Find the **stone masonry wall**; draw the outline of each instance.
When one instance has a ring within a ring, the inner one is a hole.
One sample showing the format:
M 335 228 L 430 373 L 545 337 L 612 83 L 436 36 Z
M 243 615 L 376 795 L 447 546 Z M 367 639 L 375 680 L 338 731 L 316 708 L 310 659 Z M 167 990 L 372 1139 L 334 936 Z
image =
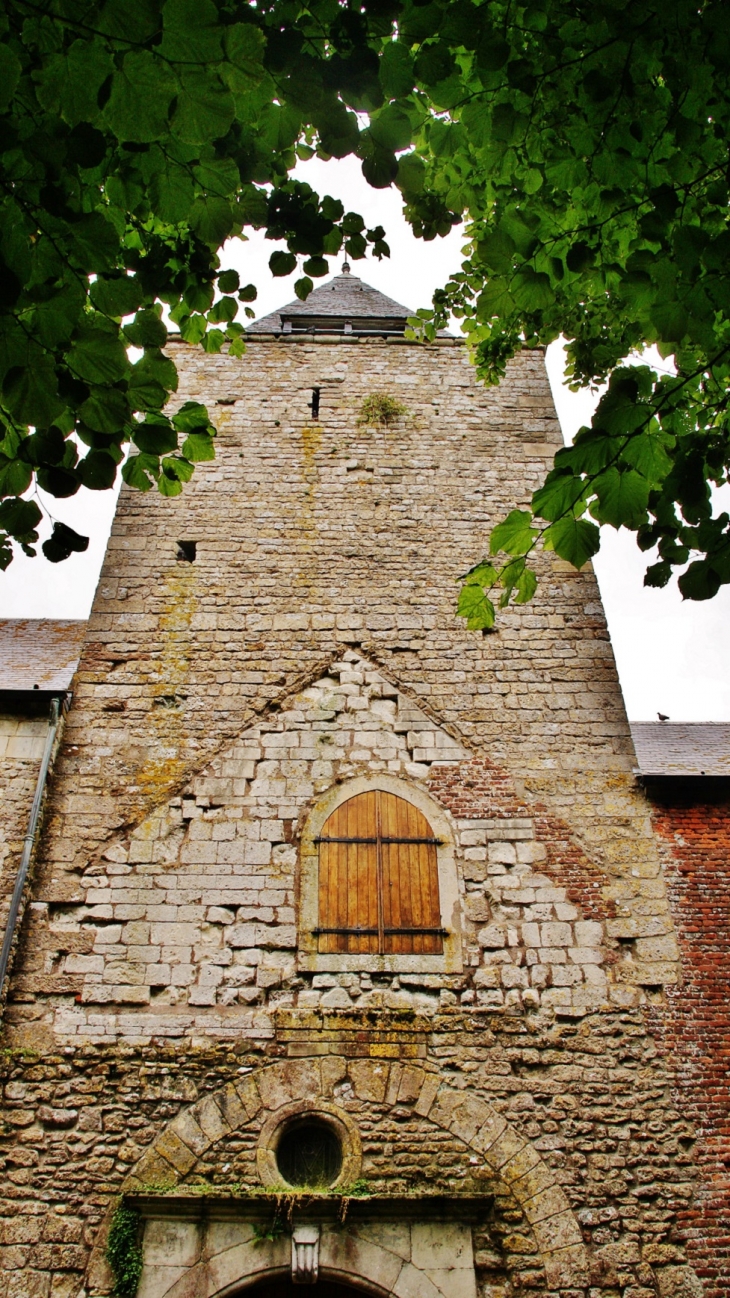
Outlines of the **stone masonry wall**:
M 99 1247 L 100 1229 L 120 1189 L 194 1192 L 197 1199 L 258 1190 L 250 1153 L 264 1118 L 304 1088 L 309 1098 L 326 1083 L 341 1108 L 361 1127 L 364 1178 L 372 1192 L 475 1191 L 495 1197 L 494 1210 L 484 1208 L 475 1233 L 480 1298 L 516 1298 L 533 1291 L 563 1298 L 695 1298 L 697 1293 L 675 1222 L 692 1195 L 691 1128 L 671 1104 L 666 1066 L 633 1010 L 563 1024 L 483 1011 L 439 1016 L 428 1025 L 395 1010 L 382 1014 L 379 1027 L 391 1037 L 390 1055 L 383 1055 L 365 1015 L 326 1011 L 309 1017 L 309 1034 L 332 1039 L 333 1054 L 300 1056 L 291 1074 L 271 1062 L 286 1054 L 284 1026 L 276 1042 L 236 1042 L 188 1050 L 183 1061 L 175 1046 L 66 1048 L 56 1056 L 6 1055 L 4 1062 L 2 1238 L 0 1290 L 4 1298 L 93 1298 L 110 1292 L 111 1278 Z M 489 1143 L 502 1139 L 502 1181 L 475 1151 L 479 1104 L 495 1112 Z M 432 1062 L 411 1060 L 405 1044 L 416 1027 Z M 441 1080 L 466 1101 L 463 1114 L 439 1100 Z M 553 1283 L 545 1287 L 541 1260 L 554 1249 Z M 574 1263 L 567 1284 L 559 1279 L 562 1255 Z M 273 1204 L 261 1201 L 261 1225 L 271 1220 Z M 544 1242 L 536 1256 L 532 1220 Z M 265 1077 L 278 1070 L 280 1080 L 273 1087 Z M 574 1284 L 587 1256 L 585 1281 Z
M 181 793 L 107 847 L 81 878 L 84 902 L 54 907 L 35 902 L 24 969 L 14 984 L 14 1000 L 55 1001 L 60 990 L 74 993 L 75 1005 L 60 1004 L 53 1021 L 60 1038 L 92 1040 L 119 1035 L 146 1041 L 165 1036 L 271 1034 L 268 1013 L 277 1007 L 412 1007 L 429 1013 L 450 1004 L 553 1006 L 580 1012 L 606 1002 L 634 1004 L 637 992 L 626 985 L 627 962 L 620 963 L 615 918 L 602 923 L 594 901 L 589 920 L 574 902 L 577 854 L 589 896 L 602 877 L 553 824 L 536 824 L 505 781 L 489 778 L 499 772 L 467 751 L 354 651 L 346 651 L 345 658 L 232 745 Z M 453 837 L 461 902 L 465 968 L 460 973 L 405 971 L 394 976 L 375 966 L 360 972 L 311 973 L 297 964 L 297 865 L 301 826 L 318 794 L 363 772 L 400 777 L 431 790 L 447 807 L 454 799 Z M 540 871 L 550 858 L 550 875 Z
M 0 717 L 0 931 L 4 931 L 12 892 L 23 846 L 39 768 L 48 731 L 47 719 L 32 719 L 8 715 Z
M 494 762 L 511 779 L 528 815 L 548 815 L 568 828 L 560 832 L 600 875 L 601 901 L 626 946 L 626 979 L 654 988 L 676 977 L 676 951 L 656 850 L 642 796 L 635 786 L 631 743 L 595 580 L 545 555 L 541 594 L 534 605 L 505 612 L 496 635 L 469 633 L 453 613 L 457 578 L 480 552 L 488 526 L 535 488 L 560 436 L 540 352 L 521 355 L 498 390 L 480 388 L 461 346 L 420 347 L 403 343 L 258 339 L 240 362 L 187 349 L 180 396 L 200 398 L 215 410 L 220 428 L 218 459 L 197 469 L 195 487 L 175 501 L 123 491 L 90 623 L 57 775 L 35 899 L 65 934 L 43 947 L 43 990 L 70 1008 L 81 991 L 76 974 L 61 969 L 66 957 L 91 955 L 87 932 L 73 932 L 74 908 L 86 903 L 84 876 L 106 847 L 177 795 L 267 709 L 276 708 L 346 648 L 358 650 L 458 742 Z M 359 423 L 361 402 L 375 389 L 392 392 L 408 410 L 395 426 L 374 429 Z M 29 983 L 18 984 L 12 1020 L 31 1042 L 50 1020 Z M 176 538 L 197 541 L 196 562 L 176 561 Z M 321 387 L 320 422 L 312 422 L 307 404 L 313 385 Z M 39 949 L 35 938 L 29 953 L 37 986 Z
M 76 680 L 6 1015 L 7 1274 L 0 1298 L 91 1298 L 110 1289 L 100 1252 L 110 1205 L 136 1167 L 165 1172 L 175 1122 L 194 1134 L 206 1122 L 204 1176 L 219 1188 L 245 1142 L 238 1119 L 216 1153 L 223 1101 L 244 1070 L 303 1060 L 366 1060 L 382 1081 L 406 1061 L 420 1073 L 417 1091 L 373 1117 L 379 1101 L 353 1087 L 351 1118 L 367 1126 L 367 1177 L 379 1193 L 429 1159 L 429 1184 L 437 1182 L 441 1147 L 460 1168 L 510 1169 L 522 1193 L 513 1223 L 528 1265 L 484 1262 L 479 1298 L 518 1298 L 531 1288 L 561 1298 L 699 1298 L 678 1218 L 692 1200 L 692 1132 L 673 1097 L 673 1059 L 659 1049 L 667 987 L 678 978 L 677 950 L 656 841 L 633 771 L 633 751 L 594 577 L 543 555 L 537 602 L 505 613 L 493 636 L 468 632 L 453 613 L 458 576 L 480 555 L 489 527 L 535 489 L 560 437 L 540 352 L 520 356 L 499 389 L 481 389 L 461 346 L 257 337 L 242 361 L 185 350 L 180 397 L 205 400 L 220 424 L 218 455 L 179 501 L 123 491 Z M 400 780 L 439 817 L 453 853 L 461 965 L 314 968 L 303 957 L 300 918 L 306 826 L 319 801 L 351 781 Z M 441 1089 L 459 1090 L 492 1134 L 470 1152 L 424 1135 L 412 1110 L 470 1144 Z M 362 401 L 375 390 L 389 392 L 407 408 L 393 427 L 360 423 Z M 177 540 L 196 541 L 195 563 L 177 561 Z M 306 406 L 315 386 L 321 390 L 319 423 Z M 487 1219 L 476 1251 L 489 1255 Z M 70 1253 L 53 1252 L 67 1228 Z

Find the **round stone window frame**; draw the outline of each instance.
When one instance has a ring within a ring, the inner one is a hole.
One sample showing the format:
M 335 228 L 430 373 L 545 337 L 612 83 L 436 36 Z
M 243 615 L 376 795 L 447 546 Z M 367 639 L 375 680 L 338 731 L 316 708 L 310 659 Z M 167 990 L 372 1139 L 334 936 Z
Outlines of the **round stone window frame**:
M 280 1190 L 285 1185 L 277 1161 L 277 1151 L 280 1140 L 291 1127 L 309 1119 L 329 1127 L 339 1140 L 342 1156 L 342 1163 L 338 1177 L 323 1191 L 329 1193 L 344 1190 L 360 1178 L 362 1166 L 362 1145 L 358 1128 L 349 1115 L 336 1106 L 320 1100 L 307 1101 L 297 1101 L 276 1110 L 268 1117 L 261 1130 L 256 1154 L 258 1175 L 266 1190 Z M 291 1193 L 303 1193 L 303 1187 L 290 1186 Z

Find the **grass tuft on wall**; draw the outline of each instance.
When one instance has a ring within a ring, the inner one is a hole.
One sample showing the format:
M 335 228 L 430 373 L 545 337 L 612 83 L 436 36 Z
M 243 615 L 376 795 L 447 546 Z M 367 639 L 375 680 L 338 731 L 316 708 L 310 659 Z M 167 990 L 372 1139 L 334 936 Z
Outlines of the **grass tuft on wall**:
M 400 417 L 407 413 L 407 408 L 401 403 L 387 393 L 375 392 L 366 397 L 362 403 L 358 423 L 362 425 L 388 426 Z

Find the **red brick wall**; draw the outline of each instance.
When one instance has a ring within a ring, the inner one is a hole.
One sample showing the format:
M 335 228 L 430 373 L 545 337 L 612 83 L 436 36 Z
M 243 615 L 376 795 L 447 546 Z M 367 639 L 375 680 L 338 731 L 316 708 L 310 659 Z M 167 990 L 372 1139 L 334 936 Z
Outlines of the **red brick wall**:
M 486 758 L 473 758 L 466 764 L 435 765 L 431 770 L 429 780 L 432 793 L 458 818 L 533 818 L 537 840 L 546 848 L 545 872 L 566 889 L 569 899 L 580 908 L 583 918 L 602 921 L 615 915 L 615 903 L 602 897 L 601 893 L 606 881 L 604 874 L 591 863 L 576 841 L 568 826 L 558 817 L 549 813 L 543 804 L 536 802 L 526 803 L 520 800 L 508 773 Z
M 726 1298 L 730 1291 L 730 790 L 710 800 L 694 801 L 685 795 L 684 805 L 663 805 L 654 799 L 654 819 L 663 853 L 669 894 L 682 955 L 682 984 L 668 990 L 668 1015 L 655 1026 L 677 1063 L 677 1101 L 695 1126 L 699 1142 L 695 1152 L 700 1168 L 700 1187 L 692 1205 L 680 1215 L 680 1226 L 686 1233 L 688 1257 L 703 1280 L 707 1298 Z

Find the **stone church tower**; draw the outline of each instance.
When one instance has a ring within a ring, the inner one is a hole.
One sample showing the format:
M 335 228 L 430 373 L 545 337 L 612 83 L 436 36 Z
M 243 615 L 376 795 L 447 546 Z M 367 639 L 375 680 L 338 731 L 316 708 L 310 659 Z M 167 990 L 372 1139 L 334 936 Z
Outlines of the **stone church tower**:
M 81 657 L 8 993 L 4 1298 L 99 1298 L 115 1286 L 104 1248 L 115 1219 L 117 1293 L 132 1296 L 138 1245 L 143 1255 L 137 1298 L 280 1298 L 307 1284 L 316 1298 L 523 1298 L 698 1298 L 704 1291 L 684 1251 L 682 1220 L 694 1192 L 693 1138 L 664 1039 L 679 960 L 658 846 L 649 819 L 594 575 L 543 555 L 539 598 L 502 614 L 495 634 L 470 633 L 454 614 L 457 584 L 495 522 L 531 496 L 561 440 L 541 351 L 522 352 L 497 390 L 478 386 L 462 341 L 445 335 L 426 347 L 405 340 L 406 310 L 347 272 L 252 327 L 243 360 L 172 345 L 181 370 L 181 398 L 206 402 L 219 428 L 217 457 L 178 501 L 123 490 Z

